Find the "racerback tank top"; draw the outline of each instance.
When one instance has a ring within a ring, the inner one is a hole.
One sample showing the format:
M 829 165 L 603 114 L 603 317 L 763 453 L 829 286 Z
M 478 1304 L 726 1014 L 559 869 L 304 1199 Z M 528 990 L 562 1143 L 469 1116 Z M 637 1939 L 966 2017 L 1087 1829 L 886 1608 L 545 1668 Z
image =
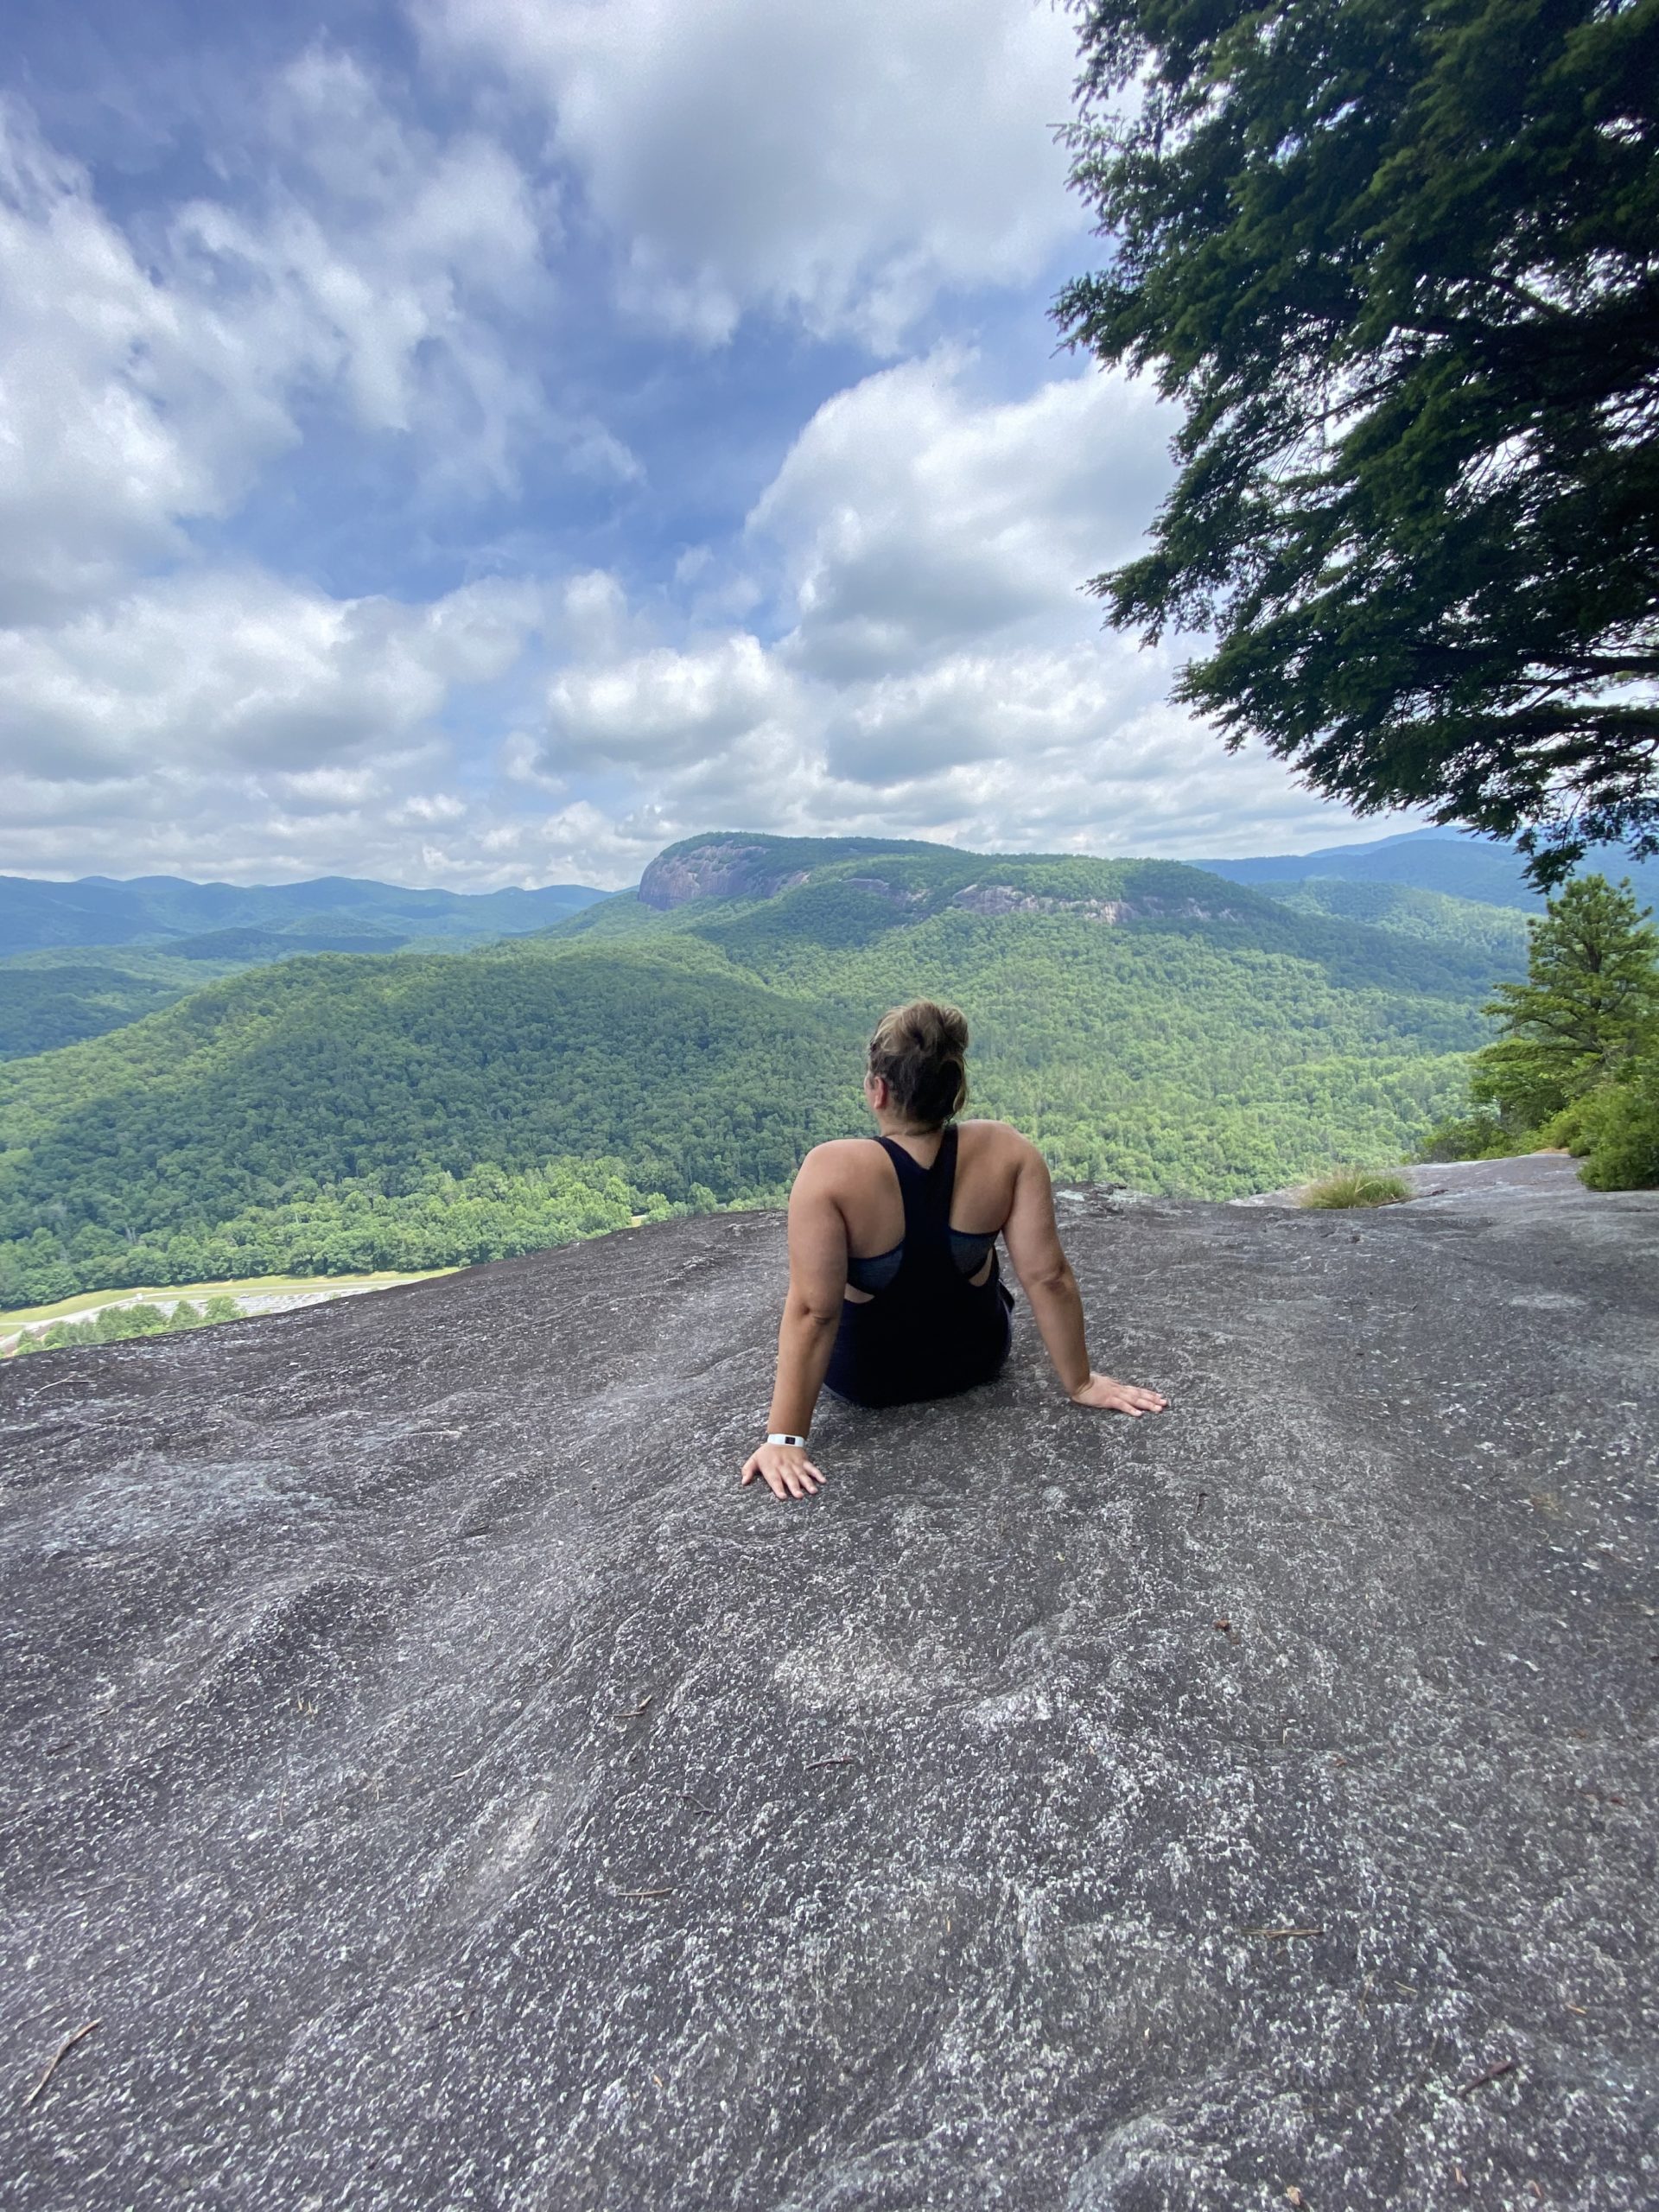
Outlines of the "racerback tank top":
M 878 1407 L 946 1395 L 990 1379 L 1000 1370 L 1008 1350 L 1010 1298 L 995 1262 L 982 1285 L 969 1282 L 954 1249 L 949 1219 L 957 1158 L 957 1130 L 948 1127 L 932 1167 L 924 1170 L 896 1141 L 880 1139 L 899 1177 L 906 1229 L 892 1277 L 868 1303 L 844 1303 L 826 1380 L 828 1389 L 855 1402 Z M 981 1243 L 975 1267 L 983 1263 L 984 1243 Z

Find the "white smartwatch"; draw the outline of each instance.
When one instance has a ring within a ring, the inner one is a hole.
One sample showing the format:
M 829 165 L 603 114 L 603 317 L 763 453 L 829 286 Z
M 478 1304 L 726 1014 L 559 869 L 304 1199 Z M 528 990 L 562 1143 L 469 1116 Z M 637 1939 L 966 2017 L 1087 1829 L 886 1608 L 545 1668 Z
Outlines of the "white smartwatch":
M 804 1448 L 808 1440 L 806 1436 L 785 1433 L 768 1433 L 763 1440 L 764 1444 L 774 1446 L 787 1446 Z

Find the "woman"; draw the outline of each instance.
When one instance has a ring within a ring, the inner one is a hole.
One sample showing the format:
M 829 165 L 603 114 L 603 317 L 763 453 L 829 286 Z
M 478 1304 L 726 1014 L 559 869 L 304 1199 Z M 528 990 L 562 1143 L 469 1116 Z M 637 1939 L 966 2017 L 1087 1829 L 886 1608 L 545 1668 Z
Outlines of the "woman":
M 957 1010 L 919 1000 L 887 1014 L 871 1039 L 863 1090 L 880 1135 L 820 1144 L 803 1161 L 791 1195 L 788 1231 L 791 1269 L 767 1437 L 743 1466 L 742 1484 L 761 1478 L 777 1498 L 810 1497 L 825 1478 L 806 1453 L 807 1433 L 821 1387 L 858 1404 L 882 1406 L 943 1396 L 994 1378 L 1007 1356 L 1011 1297 L 1000 1281 L 994 1242 L 1001 1233 L 1057 1373 L 1075 1404 L 1140 1415 L 1166 1409 L 1162 1395 L 1093 1372 L 1087 1357 L 1081 1295 L 1058 1237 L 1049 1173 L 1038 1149 L 1008 1125 L 987 1121 L 954 1126 L 966 1096 L 967 1023 Z

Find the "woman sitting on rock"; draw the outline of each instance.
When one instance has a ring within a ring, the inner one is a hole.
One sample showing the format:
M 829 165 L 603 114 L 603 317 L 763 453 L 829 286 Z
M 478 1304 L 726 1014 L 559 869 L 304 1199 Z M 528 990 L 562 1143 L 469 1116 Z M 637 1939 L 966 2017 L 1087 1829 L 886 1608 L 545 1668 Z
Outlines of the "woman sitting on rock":
M 767 1437 L 741 1471 L 746 1486 L 759 1475 L 777 1497 L 811 1496 L 825 1478 L 807 1454 L 807 1431 L 822 1387 L 854 1403 L 878 1408 L 949 1395 L 995 1378 L 1009 1351 L 1011 1295 L 1000 1280 L 995 1240 L 1001 1234 L 1059 1379 L 1077 1405 L 1140 1415 L 1165 1409 L 1162 1395 L 1092 1371 L 1086 1351 L 1082 1299 L 1058 1236 L 1049 1172 L 1038 1148 L 1008 1125 L 993 1122 L 954 1122 L 966 1099 L 967 1024 L 957 1010 L 918 1000 L 887 1014 L 872 1036 L 863 1089 L 880 1137 L 828 1141 L 810 1152 L 794 1181 L 788 1213 L 789 1280 Z

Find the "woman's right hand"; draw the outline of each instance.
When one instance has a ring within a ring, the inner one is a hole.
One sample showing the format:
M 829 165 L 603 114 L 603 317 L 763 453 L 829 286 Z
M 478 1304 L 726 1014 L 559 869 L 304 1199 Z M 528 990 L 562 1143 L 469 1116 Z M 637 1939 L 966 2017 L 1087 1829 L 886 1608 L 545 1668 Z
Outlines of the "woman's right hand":
M 1146 1414 L 1166 1410 L 1168 1401 L 1159 1391 L 1121 1382 L 1092 1371 L 1084 1385 L 1070 1394 L 1074 1403 L 1096 1409 L 1124 1413 L 1135 1419 Z

